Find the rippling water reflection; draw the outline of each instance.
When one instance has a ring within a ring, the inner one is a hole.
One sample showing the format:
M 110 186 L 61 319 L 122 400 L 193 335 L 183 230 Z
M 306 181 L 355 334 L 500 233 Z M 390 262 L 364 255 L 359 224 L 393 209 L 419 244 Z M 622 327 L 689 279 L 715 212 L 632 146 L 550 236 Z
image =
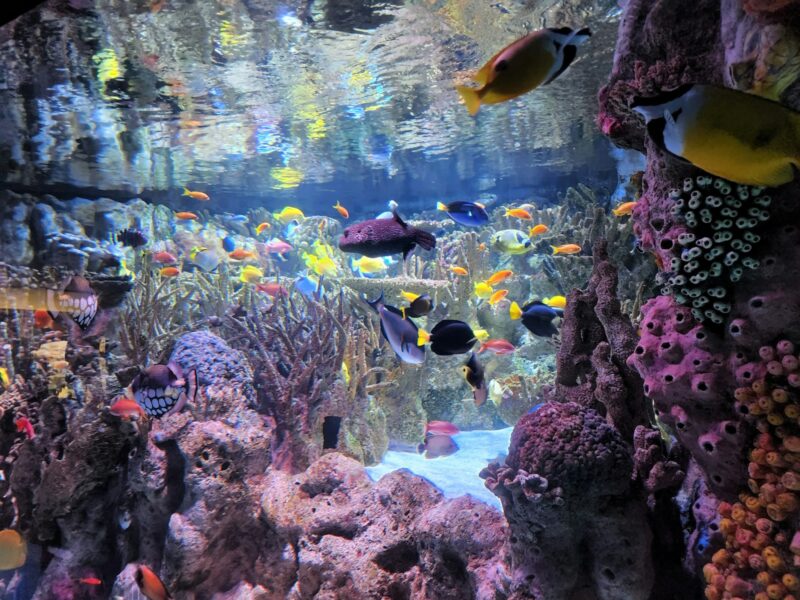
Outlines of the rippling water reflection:
M 594 128 L 595 96 L 610 67 L 618 15 L 613 1 L 536 2 L 459 0 L 417 2 L 350 0 L 283 2 L 260 0 L 53 0 L 0 30 L 0 178 L 27 185 L 62 184 L 135 192 L 160 200 L 174 198 L 182 185 L 210 190 L 228 206 L 277 198 L 300 203 L 344 192 L 356 199 L 375 201 L 393 196 L 472 195 L 484 191 L 511 196 L 531 186 L 550 185 L 578 170 L 587 178 L 609 170 L 606 147 Z M 578 61 L 557 82 L 521 99 L 482 111 L 476 120 L 468 116 L 453 87 L 502 46 L 543 21 L 548 25 L 590 25 L 595 34 Z

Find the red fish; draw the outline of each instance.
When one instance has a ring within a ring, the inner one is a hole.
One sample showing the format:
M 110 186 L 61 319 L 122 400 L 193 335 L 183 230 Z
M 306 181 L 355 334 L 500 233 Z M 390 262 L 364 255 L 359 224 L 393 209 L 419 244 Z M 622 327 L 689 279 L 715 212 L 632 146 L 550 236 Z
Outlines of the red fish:
M 28 439 L 33 439 L 35 436 L 34 428 L 28 418 L 23 415 L 15 420 L 15 424 L 18 432 L 22 432 L 24 431 Z
M 161 251 L 153 254 L 152 257 L 154 262 L 162 264 L 173 264 L 177 262 L 177 258 L 169 252 L 165 251 Z
M 34 311 L 34 326 L 39 329 L 48 329 L 53 328 L 54 323 L 52 318 L 47 310 L 43 309 L 38 309 Z
M 77 581 L 82 584 L 90 585 L 94 586 L 98 586 L 102 584 L 102 582 L 100 579 L 93 577 L 86 577 L 78 579 L 80 580 Z
M 269 282 L 265 283 L 259 283 L 255 285 L 256 290 L 260 292 L 264 293 L 272 297 L 287 296 L 289 295 L 288 290 L 280 284 L 276 282 Z
M 428 433 L 440 435 L 453 435 L 459 433 L 459 429 L 453 423 L 446 421 L 429 421 L 425 427 L 425 432 L 426 436 Z
M 164 584 L 158 576 L 150 569 L 144 565 L 138 565 L 136 570 L 135 579 L 138 586 L 144 596 L 150 600 L 170 600 L 172 597 Z
M 145 418 L 146 414 L 141 406 L 135 401 L 123 396 L 111 405 L 109 410 L 112 415 L 122 418 L 124 420 L 130 420 L 134 415 L 138 415 L 141 418 Z
M 231 259 L 239 261 L 249 259 L 255 259 L 258 257 L 254 252 L 246 250 L 242 248 L 237 248 L 228 255 Z
M 489 340 L 482 344 L 478 352 L 479 354 L 487 350 L 499 355 L 503 355 L 513 353 L 516 349 L 516 347 L 508 341 L 500 339 L 501 340 Z

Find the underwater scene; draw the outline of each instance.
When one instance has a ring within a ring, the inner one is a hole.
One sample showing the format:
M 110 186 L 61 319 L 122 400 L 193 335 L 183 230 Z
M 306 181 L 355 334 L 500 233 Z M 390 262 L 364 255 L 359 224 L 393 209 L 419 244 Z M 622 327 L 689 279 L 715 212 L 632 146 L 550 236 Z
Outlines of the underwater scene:
M 0 600 L 800 600 L 800 220 L 800 0 L 34 0 L 12 3 L 0 21 Z

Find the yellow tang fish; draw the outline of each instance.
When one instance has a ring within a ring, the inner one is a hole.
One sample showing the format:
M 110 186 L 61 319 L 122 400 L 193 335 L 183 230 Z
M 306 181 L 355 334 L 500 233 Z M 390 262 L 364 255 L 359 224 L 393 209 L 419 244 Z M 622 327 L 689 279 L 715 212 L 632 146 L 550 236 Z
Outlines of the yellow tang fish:
M 482 104 L 494 104 L 506 101 L 526 93 L 557 78 L 571 64 L 577 53 L 577 46 L 585 42 L 591 34 L 587 27 L 576 31 L 567 27 L 556 29 L 542 29 L 531 33 L 517 40 L 504 48 L 488 61 L 473 77 L 474 81 L 483 87 L 479 89 L 462 86 L 456 88 L 466 105 L 470 115 L 475 115 Z
M 27 543 L 17 531 L 10 529 L 3 529 L 0 533 L 0 570 L 10 570 L 20 568 L 25 564 L 27 557 Z
M 474 292 L 477 297 L 484 300 L 489 298 L 493 293 L 493 288 L 485 282 L 477 282 L 474 286 Z
M 472 329 L 476 339 L 481 343 L 487 340 L 490 336 L 489 332 L 485 329 Z
M 239 278 L 241 282 L 246 283 L 258 283 L 264 275 L 263 271 L 257 267 L 250 265 L 246 265 L 242 270 Z
M 318 275 L 335 276 L 338 272 L 338 268 L 335 262 L 331 258 L 326 256 L 321 257 L 303 252 L 302 258 L 308 268 Z
M 556 295 L 551 297 L 542 299 L 542 302 L 550 307 L 555 308 L 563 309 L 566 307 L 567 301 L 566 297 L 560 295 Z
M 384 258 L 375 258 L 364 256 L 356 260 L 351 258 L 351 268 L 356 272 L 362 274 L 366 273 L 371 274 L 379 273 L 384 271 L 389 267 L 383 259 Z
M 280 212 L 273 213 L 273 217 L 282 224 L 287 224 L 293 220 L 301 220 L 305 218 L 304 213 L 300 209 L 286 205 Z

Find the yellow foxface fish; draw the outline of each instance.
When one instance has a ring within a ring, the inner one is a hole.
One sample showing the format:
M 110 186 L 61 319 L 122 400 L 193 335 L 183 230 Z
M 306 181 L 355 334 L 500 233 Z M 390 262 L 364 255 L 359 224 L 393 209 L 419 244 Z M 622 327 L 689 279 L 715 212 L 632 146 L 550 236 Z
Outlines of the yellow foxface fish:
M 473 80 L 483 87 L 477 89 L 458 85 L 457 90 L 465 102 L 470 115 L 475 115 L 482 104 L 494 104 L 506 101 L 526 93 L 541 85 L 549 83 L 563 73 L 576 57 L 577 46 L 585 42 L 591 34 L 587 27 L 576 31 L 567 27 L 555 29 L 544 29 L 533 32 L 508 45 L 495 55 L 474 75 Z
M 280 212 L 273 213 L 273 217 L 282 224 L 286 225 L 293 220 L 301 220 L 305 218 L 304 213 L 300 209 L 286 205 Z
M 492 287 L 484 282 L 477 282 L 474 286 L 474 292 L 477 297 L 484 300 L 489 298 L 493 293 Z
M 259 283 L 262 278 L 263 278 L 264 274 L 262 270 L 252 265 L 247 265 L 241 271 L 239 279 L 244 283 L 250 283 L 252 284 Z
M 256 226 L 255 230 L 257 235 L 261 234 L 266 230 L 271 228 L 271 224 L 268 222 L 263 222 Z
M 636 97 L 630 106 L 644 117 L 650 138 L 664 150 L 689 162 L 713 175 L 741 184 L 756 186 L 775 187 L 792 181 L 800 167 L 800 113 L 771 100 L 737 90 L 708 84 L 688 84 L 649 98 Z
M 27 556 L 27 543 L 17 531 L 10 529 L 3 529 L 0 533 L 0 570 L 10 570 L 20 568 L 25 564 Z
M 416 294 L 411 292 L 403 291 L 401 289 L 400 294 L 406 301 L 410 303 L 415 301 L 416 299 L 420 297 L 420 294 Z
M 550 246 L 553 250 L 553 255 L 557 255 L 562 254 L 567 255 L 580 253 L 582 249 L 580 245 L 576 244 L 564 244 L 557 246 Z
M 628 201 L 620 204 L 612 210 L 613 215 L 619 217 L 623 216 L 627 216 L 631 214 L 638 202 L 632 201 Z
M 567 302 L 567 298 L 561 295 L 558 295 L 547 298 L 545 298 L 541 301 L 548 306 L 554 308 L 565 309 Z

